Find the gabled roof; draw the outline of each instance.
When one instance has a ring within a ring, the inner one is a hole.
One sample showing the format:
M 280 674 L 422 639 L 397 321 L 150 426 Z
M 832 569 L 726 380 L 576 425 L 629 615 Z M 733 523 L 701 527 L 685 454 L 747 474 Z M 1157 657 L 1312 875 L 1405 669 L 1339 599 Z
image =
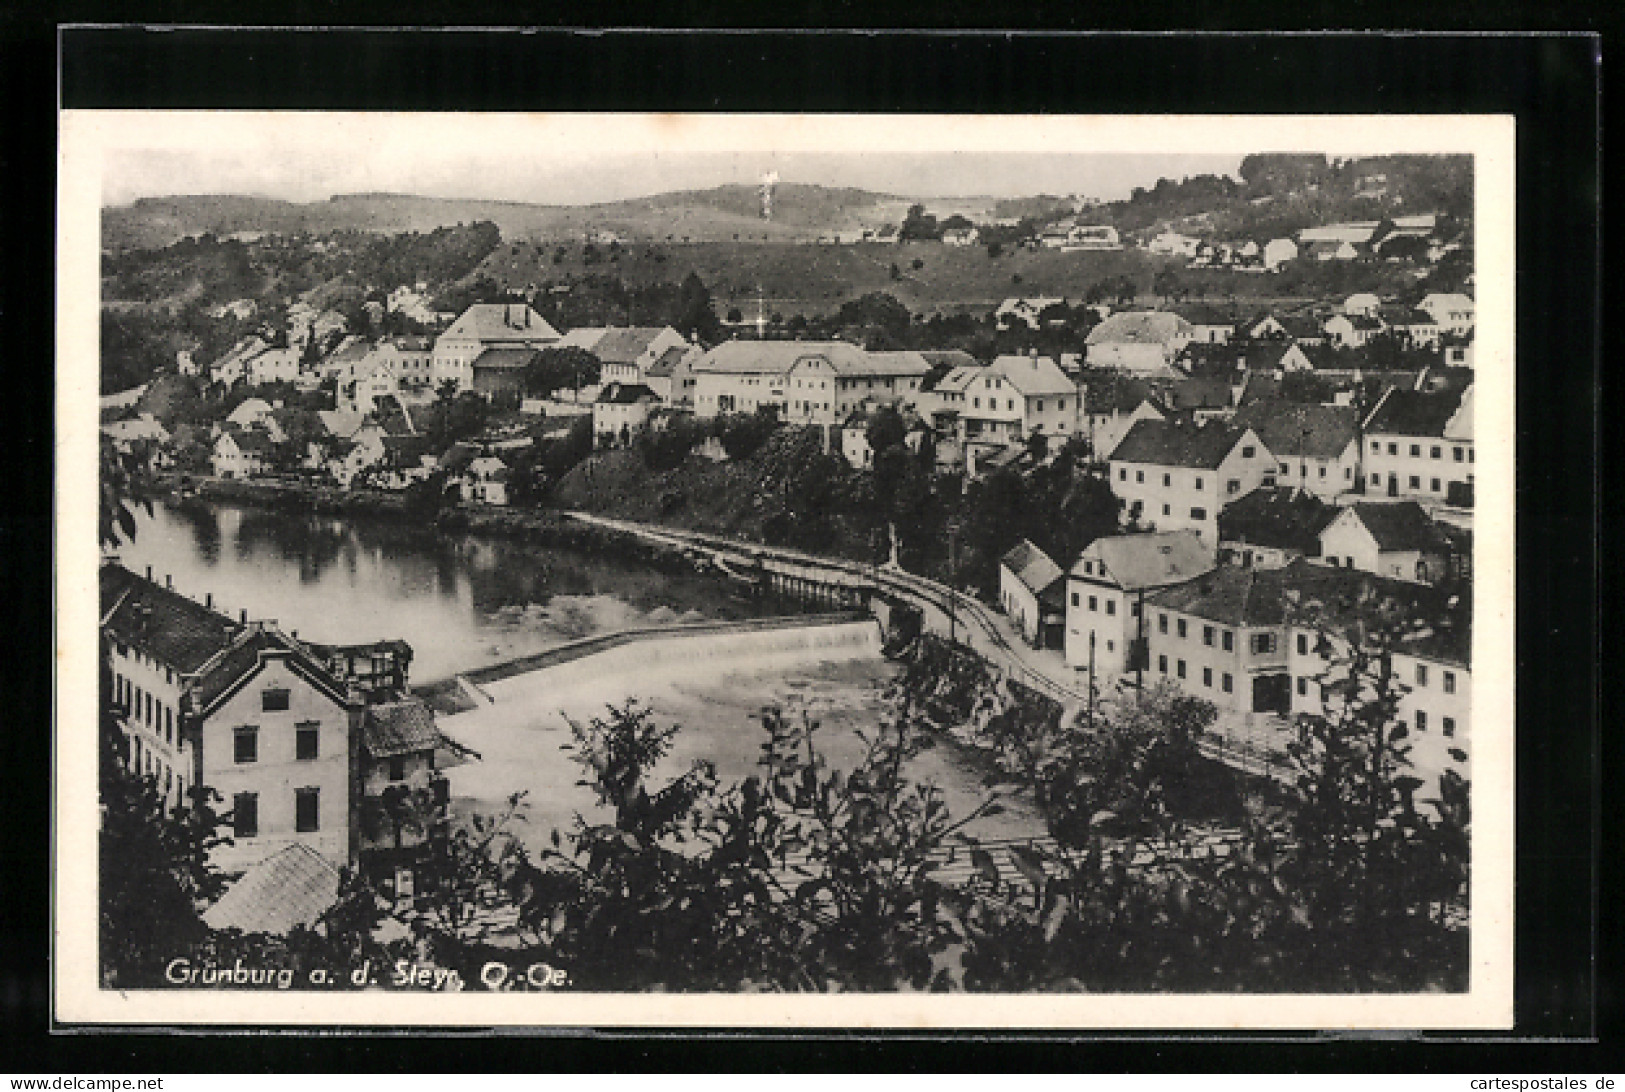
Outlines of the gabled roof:
M 728 341 L 714 347 L 693 363 L 695 373 L 750 374 L 784 375 L 801 359 L 810 357 L 826 360 L 841 374 L 864 374 L 866 352 L 852 343 L 837 341 L 815 342 L 781 341 Z
M 1071 575 L 1093 580 L 1097 574 L 1084 571 L 1084 561 L 1097 562 L 1104 568 L 1104 575 L 1125 590 L 1134 591 L 1165 586 L 1185 580 L 1211 570 L 1215 564 L 1212 551 L 1205 546 L 1194 531 L 1182 531 L 1108 536 L 1098 539 L 1085 549 L 1071 569 Z
M 1462 400 L 1462 392 L 1449 390 L 1433 392 L 1400 389 L 1396 387 L 1390 390 L 1381 400 L 1367 421 L 1365 428 L 1366 432 L 1424 437 L 1442 437 L 1447 425 L 1455 414 Z
M 866 363 L 858 370 L 857 375 L 884 377 L 913 376 L 923 376 L 931 370 L 932 364 L 918 351 L 905 350 L 901 351 L 875 351 L 866 353 Z
M 473 369 L 523 370 L 539 355 L 539 350 L 527 348 L 501 347 L 499 348 L 486 348 L 475 357 L 472 363 Z
M 237 929 L 244 933 L 286 935 L 296 926 L 312 927 L 337 901 L 340 882 L 340 870 L 307 845 L 297 842 L 250 867 L 201 917 L 214 930 Z
M 439 463 L 440 468 L 456 473 L 467 467 L 478 455 L 477 449 L 465 443 L 459 442 L 452 445 L 442 456 Z
M 1326 327 L 1330 328 L 1333 322 L 1346 322 L 1355 331 L 1380 331 L 1383 327 L 1382 322 L 1377 318 L 1361 313 L 1354 314 L 1340 314 L 1332 316 L 1326 323 Z
M 482 341 L 557 340 L 559 336 L 556 330 L 527 304 L 523 303 L 473 304 L 442 334 L 442 338 L 470 338 Z
M 1076 385 L 1055 363 L 1050 357 L 1005 355 L 997 357 L 989 367 L 993 371 L 1001 375 L 1024 397 L 1032 397 L 1068 395 L 1076 392 Z
M 1161 590 L 1148 597 L 1148 604 L 1232 626 L 1276 626 L 1286 621 L 1285 570 L 1222 566 L 1184 583 Z
M 254 676 L 268 659 L 282 659 L 289 668 L 340 707 L 346 704 L 346 692 L 309 650 L 266 623 L 252 622 L 236 634 L 232 644 L 205 666 L 196 690 L 198 710 L 205 715 L 236 692 Z
M 99 575 L 102 626 L 113 639 L 137 647 L 159 662 L 185 675 L 197 670 L 230 645 L 239 628 L 230 618 L 112 562 L 102 565 Z
M 350 410 L 317 410 L 317 416 L 324 429 L 334 437 L 346 439 L 355 433 L 363 424 L 363 415 Z
M 1036 595 L 1042 593 L 1063 577 L 1063 571 L 1047 554 L 1027 540 L 1023 538 L 1001 558 L 1001 565 L 1010 571 L 1021 584 Z
M 602 404 L 633 404 L 647 400 L 659 402 L 659 396 L 648 385 L 613 382 L 604 387 L 595 401 Z
M 251 397 L 238 404 L 226 419 L 228 423 L 246 426 L 271 414 L 272 408 L 270 404 L 262 399 L 255 397 Z
M 1168 393 L 1169 404 L 1176 410 L 1198 410 L 1229 409 L 1231 404 L 1232 390 L 1230 381 L 1219 378 L 1189 378 L 1176 381 L 1171 386 Z
M 1234 424 L 1252 427 L 1270 452 L 1279 458 L 1337 459 L 1356 441 L 1358 411 L 1351 407 L 1333 406 L 1273 400 L 1258 400 L 1239 409 L 1232 420 Z
M 609 332 L 609 328 L 603 327 L 578 327 L 567 332 L 560 338 L 560 347 L 575 347 L 589 351 L 593 351 L 601 339 Z
M 1190 323 L 1178 314 L 1160 311 L 1129 311 L 1115 313 L 1092 329 L 1085 340 L 1088 345 L 1112 343 L 1143 344 L 1168 344 L 1181 335 L 1189 335 L 1192 331 Z
M 1323 501 L 1308 491 L 1286 487 L 1256 489 L 1222 508 L 1218 516 L 1219 538 L 1221 542 L 1234 542 L 1296 551 L 1309 557 L 1319 554 L 1319 535 L 1338 515 L 1341 509 Z
M 1197 428 L 1165 421 L 1143 419 L 1136 422 L 1109 456 L 1109 460 L 1194 469 L 1216 469 L 1248 432 L 1248 428 L 1217 420 L 1210 421 Z
M 1348 518 L 1357 520 L 1365 526 L 1382 552 L 1402 551 L 1447 552 L 1450 546 L 1449 539 L 1416 501 L 1397 501 L 1392 503 L 1358 502 L 1345 507 Z
M 648 351 L 653 342 L 669 329 L 668 327 L 628 327 L 607 329 L 591 351 L 603 362 L 608 363 L 633 364 Z
M 1364 629 L 1387 620 L 1392 612 L 1384 609 L 1388 604 L 1417 628 L 1399 641 L 1398 648 L 1404 652 L 1466 667 L 1470 664 L 1472 608 L 1470 599 L 1453 598 L 1450 592 L 1435 586 L 1402 581 L 1347 567 L 1333 567 L 1298 559 L 1277 572 L 1284 588 L 1295 599 L 1294 615 L 1351 639 Z
M 433 713 L 421 699 L 412 698 L 401 701 L 372 705 L 366 709 L 363 733 L 364 748 L 371 758 L 378 759 L 433 750 L 439 739 Z
M 665 378 L 673 375 L 677 367 L 692 348 L 688 345 L 668 347 L 646 370 L 647 377 Z
M 1091 414 L 1131 413 L 1155 393 L 1151 384 L 1140 378 L 1109 373 L 1085 371 L 1083 379 L 1087 412 Z

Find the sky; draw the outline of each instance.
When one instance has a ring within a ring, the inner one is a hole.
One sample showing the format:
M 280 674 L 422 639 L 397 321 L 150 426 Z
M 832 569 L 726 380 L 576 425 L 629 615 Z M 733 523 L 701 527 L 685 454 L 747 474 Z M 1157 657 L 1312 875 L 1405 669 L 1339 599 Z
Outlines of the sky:
M 240 193 L 308 203 L 340 193 L 377 192 L 579 205 L 724 184 L 755 184 L 766 171 L 777 171 L 781 182 L 847 186 L 903 196 L 1018 196 L 1073 193 L 1108 200 L 1126 197 L 1133 187 L 1201 173 L 1235 174 L 1244 150 L 1191 150 L 1169 140 L 1166 151 L 1145 151 L 1145 139 L 1122 151 L 1089 131 L 1065 131 L 1053 119 L 947 118 L 720 117 L 715 115 L 521 115 L 189 114 L 129 113 L 103 118 L 102 190 L 104 205 L 122 205 L 144 196 Z

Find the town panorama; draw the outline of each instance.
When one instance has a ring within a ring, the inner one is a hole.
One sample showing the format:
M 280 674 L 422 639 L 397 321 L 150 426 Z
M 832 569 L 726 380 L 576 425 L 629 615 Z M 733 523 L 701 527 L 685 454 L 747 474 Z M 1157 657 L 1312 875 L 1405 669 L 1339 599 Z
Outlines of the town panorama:
M 567 991 L 1418 993 L 1468 989 L 1474 479 L 1474 165 L 1471 156 L 1251 154 L 1231 173 L 1147 179 L 1128 194 L 949 198 L 827 187 L 764 171 L 758 181 L 596 205 L 546 206 L 363 193 L 304 204 L 251 197 L 155 196 L 101 210 L 100 981 L 104 989 Z

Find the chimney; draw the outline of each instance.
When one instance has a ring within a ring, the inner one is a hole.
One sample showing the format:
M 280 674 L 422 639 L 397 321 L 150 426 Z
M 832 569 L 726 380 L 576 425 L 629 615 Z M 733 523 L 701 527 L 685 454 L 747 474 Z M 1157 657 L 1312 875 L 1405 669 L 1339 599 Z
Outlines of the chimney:
M 246 608 L 240 610 L 240 624 L 246 625 L 248 620 L 247 615 Z

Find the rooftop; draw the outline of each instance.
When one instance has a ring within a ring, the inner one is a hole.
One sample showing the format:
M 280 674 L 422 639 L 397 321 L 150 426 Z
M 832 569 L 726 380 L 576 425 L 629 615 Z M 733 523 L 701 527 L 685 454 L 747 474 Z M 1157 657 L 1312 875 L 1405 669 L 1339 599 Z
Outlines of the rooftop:
M 1009 570 L 1017 580 L 1036 595 L 1042 593 L 1063 577 L 1063 571 L 1047 554 L 1027 540 L 1023 538 L 1001 558 L 1001 565 Z
M 411 699 L 368 706 L 366 711 L 363 733 L 363 746 L 372 759 L 387 758 L 433 750 L 440 741 L 432 710 L 420 699 Z
M 1191 334 L 1191 323 L 1176 313 L 1160 311 L 1117 312 L 1092 329 L 1085 340 L 1088 345 L 1112 343 L 1145 344 L 1167 344 L 1179 336 Z
M 1104 576 L 1126 590 L 1139 590 L 1160 587 L 1179 582 L 1213 569 L 1215 563 L 1211 553 L 1192 530 L 1143 534 L 1117 535 L 1100 538 L 1085 549 L 1071 571 L 1074 576 L 1092 578 L 1098 574 L 1084 569 L 1084 561 L 1099 562 Z
M 1114 462 L 1127 462 L 1196 469 L 1216 469 L 1249 431 L 1247 427 L 1216 420 L 1210 421 L 1196 428 L 1172 422 L 1142 419 L 1136 422 L 1108 458 Z
M 102 625 L 114 639 L 139 648 L 161 663 L 183 674 L 194 672 L 229 645 L 240 627 L 229 618 L 179 593 L 144 578 L 113 562 L 101 566 L 99 577 Z
M 296 926 L 312 927 L 337 900 L 340 881 L 340 870 L 304 843 L 295 843 L 250 867 L 201 917 L 214 930 L 236 929 L 244 933 L 287 934 Z
M 1338 507 L 1326 503 L 1307 491 L 1286 487 L 1258 488 L 1222 508 L 1218 516 L 1219 538 L 1221 542 L 1233 542 L 1296 551 L 1307 556 L 1317 556 L 1319 552 L 1319 534 L 1341 512 Z

